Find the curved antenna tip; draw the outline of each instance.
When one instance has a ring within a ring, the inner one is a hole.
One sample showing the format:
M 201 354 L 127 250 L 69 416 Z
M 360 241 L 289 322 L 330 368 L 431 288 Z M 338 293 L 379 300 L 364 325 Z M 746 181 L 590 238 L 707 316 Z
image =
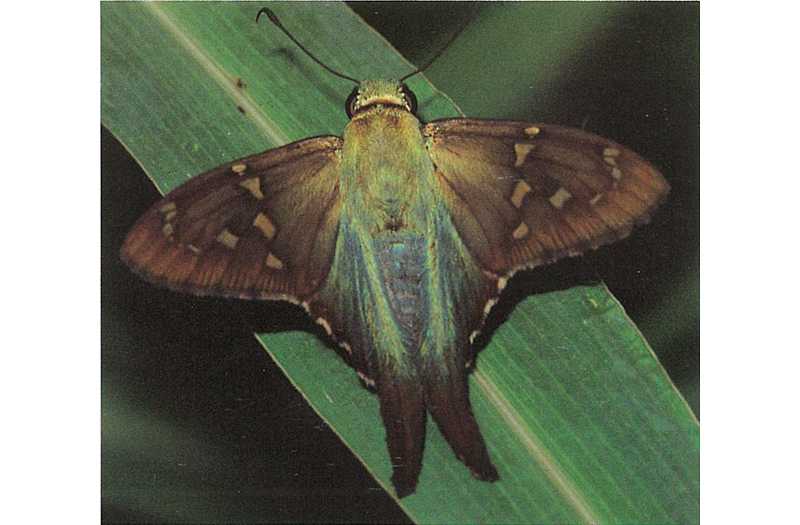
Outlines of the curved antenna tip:
M 360 80 L 350 77 L 332 69 L 317 58 L 310 52 L 285 28 L 271 9 L 264 7 L 259 10 L 256 16 L 256 23 L 262 14 L 266 14 L 272 23 L 276 26 L 306 54 L 314 61 L 326 70 L 336 76 L 353 82 L 359 84 Z
M 279 27 L 283 27 L 279 20 L 275 14 L 271 9 L 267 8 L 261 8 L 258 12 L 256 16 L 256 22 L 258 22 L 262 14 L 266 14 L 271 22 Z

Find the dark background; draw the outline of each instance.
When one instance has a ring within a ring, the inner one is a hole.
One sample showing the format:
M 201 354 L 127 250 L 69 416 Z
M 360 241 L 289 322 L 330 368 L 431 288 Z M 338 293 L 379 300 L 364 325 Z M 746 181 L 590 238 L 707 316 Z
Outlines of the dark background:
M 125 149 L 103 128 L 102 133 L 102 242 L 103 522 L 173 521 L 179 518 L 189 521 L 352 522 L 404 522 L 408 518 L 295 390 L 252 335 L 253 306 L 225 300 L 202 299 L 166 292 L 136 279 L 118 260 L 118 250 L 129 227 L 161 196 Z M 673 184 L 673 193 L 652 224 L 638 231 L 624 244 L 521 276 L 523 293 L 548 290 L 548 279 L 604 280 L 654 348 L 666 370 L 699 417 L 699 4 L 652 4 L 610 34 L 627 69 L 649 72 L 655 56 L 696 43 L 697 53 L 674 58 L 686 66 L 669 74 L 669 86 L 631 85 L 604 73 L 610 66 L 600 57 L 586 56 L 586 67 L 576 69 L 572 89 L 560 94 L 566 114 L 541 116 L 540 121 L 573 125 L 585 106 L 604 106 L 615 118 L 613 139 L 634 148 L 647 142 L 649 157 Z M 352 7 L 411 60 L 421 64 L 428 57 L 415 55 L 420 41 L 443 32 L 441 20 L 462 20 L 465 6 L 358 3 Z M 648 99 L 664 110 L 641 125 L 641 119 L 626 119 L 627 99 Z M 316 329 L 299 309 L 286 305 L 280 329 Z M 516 301 L 512 285 L 499 308 L 510 308 Z M 660 140 L 666 129 L 681 130 L 677 139 Z M 594 112 L 591 117 L 602 130 L 604 115 Z M 165 441 L 178 456 L 159 450 Z

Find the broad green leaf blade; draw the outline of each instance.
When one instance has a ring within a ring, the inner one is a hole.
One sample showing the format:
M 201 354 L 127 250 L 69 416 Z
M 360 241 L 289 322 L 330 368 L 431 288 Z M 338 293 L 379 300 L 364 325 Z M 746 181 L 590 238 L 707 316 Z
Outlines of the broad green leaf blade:
M 416 493 L 399 503 L 418 522 L 465 523 L 685 523 L 699 520 L 699 426 L 622 310 L 601 285 L 532 296 L 519 303 L 479 357 L 471 388 L 474 408 L 502 480 L 492 485 L 474 480 L 454 456 L 434 425 L 429 424 L 422 479 Z M 271 26 L 253 23 L 257 5 L 228 3 L 104 3 L 102 9 L 102 121 L 134 155 L 162 191 L 168 191 L 190 177 L 216 165 L 293 140 L 320 134 L 339 134 L 346 122 L 342 104 L 352 85 L 319 69 Z M 363 390 L 344 362 L 309 333 L 284 332 L 260 336 L 269 352 L 313 406 L 390 492 L 390 469 L 376 397 Z M 341 4 L 295 3 L 273 5 L 283 22 L 325 62 L 357 78 L 399 76 L 413 69 L 378 36 Z M 418 76 L 409 83 L 419 98 L 422 120 L 458 115 L 459 110 Z M 505 30 L 478 16 L 473 29 L 457 45 Z M 552 44 L 552 62 L 574 44 L 564 40 Z M 579 17 L 588 32 L 601 17 Z

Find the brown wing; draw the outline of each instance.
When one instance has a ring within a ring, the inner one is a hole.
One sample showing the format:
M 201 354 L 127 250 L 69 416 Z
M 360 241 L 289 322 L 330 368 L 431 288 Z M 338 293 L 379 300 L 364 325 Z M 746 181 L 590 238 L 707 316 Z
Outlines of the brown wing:
M 307 139 L 220 166 L 190 180 L 165 196 L 140 219 L 129 233 L 121 251 L 122 259 L 136 272 L 149 281 L 177 290 L 199 294 L 246 298 L 303 300 L 317 289 L 327 276 L 333 257 L 341 207 L 338 190 L 338 177 L 340 138 L 330 136 Z
M 562 127 L 520 122 L 462 119 L 450 119 L 431 122 L 424 129 L 445 202 L 460 236 L 473 256 L 485 270 L 497 276 L 504 276 L 520 268 L 544 264 L 566 256 L 575 255 L 627 236 L 634 225 L 645 223 L 669 190 L 669 185 L 658 171 L 637 154 L 613 142 L 588 132 Z

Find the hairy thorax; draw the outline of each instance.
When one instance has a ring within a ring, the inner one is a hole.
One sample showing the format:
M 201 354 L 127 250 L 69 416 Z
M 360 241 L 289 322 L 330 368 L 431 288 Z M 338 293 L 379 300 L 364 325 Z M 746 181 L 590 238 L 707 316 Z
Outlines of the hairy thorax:
M 371 216 L 365 218 L 370 234 L 374 236 L 386 231 L 408 231 L 424 234 L 425 224 L 425 210 L 429 210 L 427 200 L 429 196 L 421 189 L 429 186 L 428 178 L 433 175 L 433 167 L 425 148 L 419 120 L 410 113 L 399 108 L 377 105 L 353 119 L 344 130 L 344 145 L 342 158 L 350 160 L 343 167 L 340 182 L 344 205 L 357 214 L 360 210 L 371 210 Z M 355 154 L 346 155 L 351 147 Z

